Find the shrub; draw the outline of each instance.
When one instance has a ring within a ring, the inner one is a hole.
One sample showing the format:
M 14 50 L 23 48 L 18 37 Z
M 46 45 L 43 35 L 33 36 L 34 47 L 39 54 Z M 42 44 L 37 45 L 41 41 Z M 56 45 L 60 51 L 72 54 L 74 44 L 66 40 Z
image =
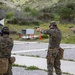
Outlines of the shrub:
M 48 13 L 52 12 L 51 11 L 51 8 L 45 7 L 45 8 L 41 10 L 41 12 Z
M 73 15 L 72 17 L 73 13 L 73 10 L 65 6 L 66 7 L 62 7 L 59 11 L 58 13 L 59 13 L 61 19 L 66 20 L 70 20 L 68 21 L 73 20 Z
M 6 18 L 9 19 L 15 16 L 14 15 L 13 11 L 12 10 L 11 12 L 9 12 L 6 14 Z
M 18 24 L 18 22 L 17 18 L 13 18 L 9 20 L 8 19 L 7 23 L 12 24 Z
M 32 24 L 37 25 L 39 25 L 39 21 L 38 20 L 34 20 L 32 23 Z
M 44 34 L 43 33 L 42 38 L 47 39 L 48 37 L 48 35 Z
M 31 15 L 34 17 L 38 16 L 39 11 L 35 10 L 37 9 L 32 9 L 31 11 Z
M 39 68 L 35 66 L 30 66 L 25 69 L 27 70 L 39 70 Z
M 38 16 L 38 20 L 39 19 L 43 21 L 53 20 L 54 19 L 54 15 L 51 13 L 42 13 Z
M 28 6 L 24 8 L 23 11 L 26 12 L 30 12 L 31 10 L 32 9 Z

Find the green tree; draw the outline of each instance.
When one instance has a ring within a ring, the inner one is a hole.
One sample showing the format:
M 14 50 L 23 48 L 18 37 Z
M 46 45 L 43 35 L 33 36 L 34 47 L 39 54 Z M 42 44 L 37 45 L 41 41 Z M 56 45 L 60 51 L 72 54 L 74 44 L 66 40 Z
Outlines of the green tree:
M 28 6 L 24 8 L 23 11 L 26 12 L 30 12 L 31 10 L 32 9 Z
M 35 9 L 32 9 L 31 14 L 33 17 L 36 17 L 39 13 L 40 12 Z
M 74 11 L 72 9 L 65 6 L 66 7 L 62 7 L 59 11 L 59 14 L 61 19 L 65 19 L 69 20 L 73 19 L 73 15 Z
M 14 12 L 12 10 L 10 13 L 9 11 L 6 15 L 6 18 L 9 19 L 14 17 Z

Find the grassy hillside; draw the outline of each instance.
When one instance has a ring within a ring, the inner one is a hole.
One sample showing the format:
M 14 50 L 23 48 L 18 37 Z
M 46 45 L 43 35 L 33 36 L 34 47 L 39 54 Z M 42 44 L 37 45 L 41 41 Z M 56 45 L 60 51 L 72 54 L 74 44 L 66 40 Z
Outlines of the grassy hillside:
M 57 2 L 59 0 L 8 0 L 15 3 L 21 4 L 21 5 L 27 2 L 41 2 L 41 1 L 45 3 L 46 1 L 46 3 L 52 1 L 53 2 Z
M 24 6 L 31 6 L 29 7 L 34 8 L 41 9 L 45 7 L 49 7 L 53 4 L 58 2 L 58 0 L 28 0 L 30 1 L 26 2 Z
M 59 1 L 59 3 L 64 3 L 64 4 L 68 2 L 75 2 L 75 0 L 60 0 L 61 1 L 58 0 L 0 0 L 0 2 L 3 2 L 7 4 L 8 6 L 9 4 L 9 8 L 11 3 L 11 6 L 15 7 L 13 6 L 20 6 L 18 7 L 23 6 L 21 7 L 25 6 L 28 6 L 32 8 L 36 8 L 41 9 L 45 7 L 49 7 L 53 4 L 58 2 Z
M 9 0 L 12 2 L 19 5 L 22 5 L 26 2 L 30 0 L 28 0 Z
M 70 2 L 75 2 L 75 0 L 61 0 L 58 2 L 65 2 L 63 3 Z
M 0 2 L 2 2 L 6 4 L 8 6 L 12 8 L 14 8 L 18 7 L 23 8 L 23 6 L 26 7 L 24 6 L 28 6 L 32 8 L 36 8 L 41 9 L 45 7 L 49 7 L 53 4 L 58 2 L 58 0 L 0 0 Z

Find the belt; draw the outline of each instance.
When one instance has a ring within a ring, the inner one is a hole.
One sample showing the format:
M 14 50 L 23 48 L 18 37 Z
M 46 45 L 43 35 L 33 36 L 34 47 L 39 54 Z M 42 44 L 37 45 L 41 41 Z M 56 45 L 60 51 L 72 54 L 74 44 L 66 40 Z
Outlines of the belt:
M 53 50 L 58 49 L 60 48 L 50 48 L 47 50 Z
M 47 50 L 54 50 L 56 48 L 50 48 Z

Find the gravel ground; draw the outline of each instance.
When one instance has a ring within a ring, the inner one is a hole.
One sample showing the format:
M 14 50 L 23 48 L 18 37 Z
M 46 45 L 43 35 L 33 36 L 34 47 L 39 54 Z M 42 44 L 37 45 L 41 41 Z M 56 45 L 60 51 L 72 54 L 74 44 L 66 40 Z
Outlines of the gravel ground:
M 17 67 L 13 67 L 12 71 L 13 69 L 13 75 L 47 75 L 47 72 L 40 70 L 25 70 L 25 68 Z M 64 56 L 65 59 L 70 59 L 75 60 L 75 56 L 74 51 L 75 49 L 65 49 Z M 47 53 L 47 51 L 40 51 L 36 52 L 31 52 L 21 53 L 19 54 L 31 56 L 36 56 L 45 57 Z M 61 74 L 64 75 L 73 75 L 71 74 Z M 54 75 L 56 75 L 55 73 Z
M 65 49 L 64 54 L 64 59 L 68 59 L 75 60 L 75 48 L 71 48 L 73 49 Z
M 47 54 L 47 51 L 36 51 L 38 52 L 34 51 L 32 52 L 27 52 L 23 53 L 25 52 L 21 53 L 17 53 L 17 54 L 22 55 L 32 56 L 37 57 L 41 57 L 45 58 Z M 75 53 L 74 55 L 75 51 L 75 48 L 71 49 L 65 49 L 64 54 L 64 59 L 66 59 L 71 60 L 69 59 L 74 60 L 75 60 Z
M 47 72 L 40 70 L 25 70 L 25 68 L 17 67 L 13 67 L 12 72 L 13 70 L 13 75 L 47 75 Z
M 34 49 L 42 49 L 43 48 L 43 49 L 48 47 L 48 43 L 36 43 L 34 44 L 34 43 L 30 43 L 30 44 L 29 43 L 25 43 L 25 44 L 16 44 L 14 45 L 13 51 L 19 51 L 19 50 L 32 50 L 32 49 L 34 50 Z M 22 68 L 22 67 L 13 67 L 12 71 L 13 71 L 13 75 L 47 75 L 47 72 L 41 70 L 25 70 L 25 68 Z M 62 47 L 65 48 L 65 51 L 64 51 L 64 57 L 65 59 L 72 59 L 72 60 L 75 60 L 75 54 L 74 53 L 75 53 L 75 47 L 74 48 L 68 48 L 69 47 L 75 46 L 71 44 L 68 44 L 66 45 L 66 44 L 61 44 Z M 45 59 L 46 55 L 47 55 L 47 51 L 37 51 L 37 52 L 36 51 L 33 51 L 33 52 L 25 52 L 25 53 L 23 52 L 23 53 L 16 53 L 21 55 L 35 56 L 36 57 L 36 56 L 39 56 L 39 57 L 44 57 Z M 71 74 L 62 74 L 62 75 L 71 75 Z M 55 73 L 54 75 L 56 75 Z M 65 47 L 66 47 L 66 48 Z
M 48 43 L 40 43 L 42 42 L 38 43 L 26 43 L 22 42 L 24 43 L 18 43 L 20 44 L 17 43 L 16 45 L 15 43 L 12 51 L 16 51 L 23 50 L 21 51 L 25 50 L 29 50 L 40 49 L 47 49 L 48 47 Z M 75 49 L 74 44 L 61 44 L 60 46 L 64 48 L 69 48 L 74 47 Z
M 46 49 L 47 50 L 48 44 L 49 43 L 24 43 L 26 42 L 20 43 L 20 41 L 18 45 L 18 42 L 16 45 L 15 43 L 12 51 L 18 51 L 29 50 L 33 50 L 42 49 Z M 75 54 L 74 53 L 75 49 L 75 45 L 73 44 L 61 44 L 60 46 L 63 48 L 65 48 L 64 55 L 65 60 L 66 59 L 70 59 L 75 60 Z M 42 57 L 46 57 L 47 53 L 47 51 L 38 51 L 37 52 L 35 51 L 31 52 L 27 52 L 23 53 L 25 52 L 21 53 L 16 53 L 19 54 L 31 56 L 37 56 Z
M 47 75 L 47 72 L 46 71 L 38 70 L 25 70 L 25 68 L 19 67 L 13 67 L 12 72 L 13 70 L 13 75 Z M 73 75 L 71 74 L 61 74 L 64 75 Z M 55 72 L 54 75 L 56 75 Z
M 36 51 L 38 52 L 34 51 L 33 52 L 29 52 L 17 53 L 17 54 L 21 55 L 32 56 L 36 57 L 45 58 L 47 54 L 47 51 Z
M 23 50 L 21 51 L 26 50 L 30 50 L 39 49 L 43 49 L 48 47 L 48 43 L 25 43 L 21 44 L 14 44 L 13 51 L 16 51 Z

